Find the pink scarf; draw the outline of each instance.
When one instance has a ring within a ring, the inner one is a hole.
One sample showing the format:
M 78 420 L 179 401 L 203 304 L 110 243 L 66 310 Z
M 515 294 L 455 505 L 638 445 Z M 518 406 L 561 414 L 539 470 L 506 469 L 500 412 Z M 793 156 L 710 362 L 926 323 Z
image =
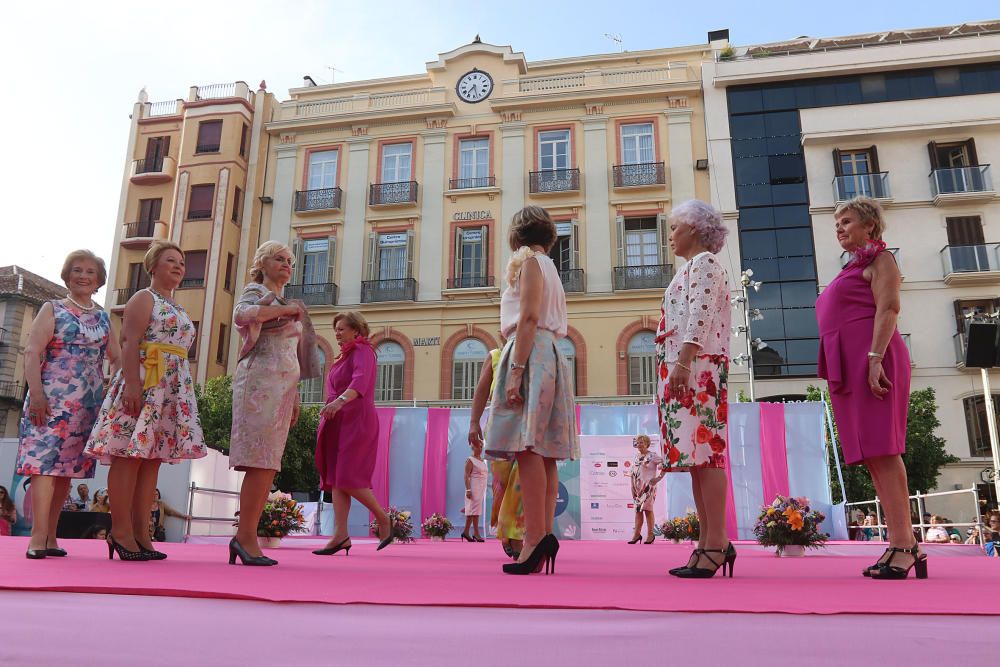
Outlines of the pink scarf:
M 340 349 L 340 353 L 334 361 L 334 364 L 338 364 L 345 360 L 351 351 L 359 345 L 363 345 L 371 348 L 371 344 L 369 340 L 361 335 L 357 335 L 353 340 L 341 344 Z
M 866 267 L 877 257 L 879 253 L 886 249 L 887 245 L 883 240 L 869 240 L 865 246 L 851 253 L 851 259 L 845 267 L 849 266 Z

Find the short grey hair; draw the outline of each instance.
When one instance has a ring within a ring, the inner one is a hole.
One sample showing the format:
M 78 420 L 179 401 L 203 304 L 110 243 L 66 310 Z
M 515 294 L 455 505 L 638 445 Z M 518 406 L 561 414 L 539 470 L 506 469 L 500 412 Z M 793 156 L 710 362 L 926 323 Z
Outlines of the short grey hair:
M 263 283 L 264 274 L 263 265 L 265 260 L 283 251 L 287 251 L 292 254 L 291 249 L 286 245 L 274 240 L 269 240 L 262 244 L 256 251 L 253 258 L 250 270 L 250 275 L 252 280 L 257 283 Z
M 721 214 L 710 205 L 700 200 L 695 199 L 684 202 L 673 208 L 669 217 L 676 222 L 689 225 L 698 236 L 702 244 L 712 253 L 718 253 L 722 248 L 729 231 L 723 222 Z

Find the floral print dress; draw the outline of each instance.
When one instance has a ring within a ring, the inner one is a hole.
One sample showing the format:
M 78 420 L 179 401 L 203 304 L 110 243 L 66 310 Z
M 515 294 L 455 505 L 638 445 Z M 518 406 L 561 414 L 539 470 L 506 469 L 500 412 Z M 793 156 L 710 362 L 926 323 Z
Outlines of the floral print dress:
M 41 371 L 42 386 L 51 411 L 48 421 L 43 427 L 34 427 L 28 415 L 31 394 L 25 398 L 21 427 L 16 472 L 22 475 L 41 475 L 71 478 L 93 478 L 95 471 L 94 461 L 84 455 L 84 449 L 96 418 L 103 394 L 103 361 L 110 333 L 110 320 L 104 310 L 87 311 L 52 300 L 55 333 L 46 348 Z
M 725 267 L 710 253 L 704 252 L 691 259 L 673 279 L 665 292 L 656 338 L 657 388 L 656 400 L 665 453 L 663 468 L 670 471 L 704 467 L 724 468 L 727 445 L 728 379 L 728 349 L 731 321 L 729 285 Z M 689 386 L 676 396 L 669 389 L 669 377 L 676 367 L 681 348 L 688 341 L 701 347 L 692 364 Z
M 165 354 L 165 373 L 158 383 L 143 391 L 143 404 L 137 419 L 125 413 L 122 401 L 125 383 L 122 371 L 115 374 L 86 448 L 86 454 L 107 463 L 114 457 L 156 459 L 170 463 L 204 457 L 207 452 L 198 415 L 193 382 L 187 357 Z M 144 342 L 171 344 L 188 350 L 197 336 L 192 321 L 180 306 L 147 287 L 154 300 L 150 321 L 144 336 Z M 140 382 L 145 378 L 145 350 L 140 349 Z

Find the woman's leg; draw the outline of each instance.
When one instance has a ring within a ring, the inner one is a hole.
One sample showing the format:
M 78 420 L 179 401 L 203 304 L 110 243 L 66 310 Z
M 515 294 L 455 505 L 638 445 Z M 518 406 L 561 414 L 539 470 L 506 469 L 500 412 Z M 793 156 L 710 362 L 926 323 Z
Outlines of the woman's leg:
M 548 482 L 544 457 L 529 451 L 521 451 L 517 455 L 524 516 L 525 532 L 523 546 L 519 560 L 523 562 L 546 534 L 550 522 L 546 520 L 546 516 Z
M 864 462 L 874 474 L 873 479 L 877 478 L 880 482 L 878 492 L 882 507 L 884 521 L 888 528 L 888 539 L 891 546 L 899 548 L 911 548 L 915 543 L 910 515 L 908 484 L 906 470 L 900 455 L 892 455 L 868 459 Z M 897 554 L 893 560 L 893 565 L 898 564 L 902 567 L 907 567 L 913 558 L 907 554 Z
M 729 543 L 726 531 L 725 513 L 727 498 L 727 490 L 728 482 L 725 470 L 721 468 L 697 468 L 691 471 L 693 476 L 697 476 L 701 491 L 703 510 L 699 510 L 699 516 L 705 517 L 701 520 L 702 533 L 706 550 L 724 550 Z M 721 563 L 724 556 L 720 553 L 711 553 L 707 555 L 702 555 L 696 567 L 709 568 L 715 567 L 712 561 L 716 563 Z M 707 560 L 709 555 L 713 561 Z
M 643 524 L 644 514 L 640 511 L 635 512 L 634 529 L 632 540 L 637 540 L 641 538 L 641 532 Z
M 466 515 L 465 521 L 465 525 L 463 531 L 464 536 L 469 534 L 469 530 L 472 524 L 472 516 Z
M 136 534 L 134 533 L 132 516 L 138 475 L 143 460 L 135 458 L 113 457 L 108 474 L 108 493 L 112 526 L 110 534 L 113 540 L 129 551 L 137 551 Z M 150 507 L 148 504 L 143 511 L 143 519 L 148 522 Z M 149 532 L 144 524 L 143 531 Z
M 546 482 L 545 493 L 545 534 L 552 534 L 554 530 L 554 520 L 555 512 L 558 496 L 558 487 L 559 483 L 557 461 L 551 458 L 543 458 Z
M 32 475 L 31 480 L 31 496 L 32 510 L 34 518 L 31 529 L 31 534 L 28 549 L 45 549 L 47 545 L 48 535 L 51 523 L 51 517 L 55 503 L 55 493 L 58 478 L 46 475 Z
M 651 541 L 654 537 L 654 531 L 655 521 L 654 512 L 651 510 L 646 510 L 641 513 L 645 515 L 647 537 L 647 541 Z
M 699 536 L 697 542 L 697 548 L 704 548 L 706 536 L 710 522 L 710 518 L 706 516 L 705 507 L 700 479 L 693 471 L 691 475 L 692 484 L 692 488 L 697 514 L 699 518 Z
M 57 535 L 57 529 L 60 515 L 63 507 L 69 494 L 72 480 L 69 478 L 55 478 L 54 492 L 48 519 L 48 530 L 47 535 L 46 548 L 58 548 Z
M 331 489 L 332 502 L 334 510 L 334 531 L 326 548 L 332 548 L 337 546 L 349 537 L 348 520 L 351 504 L 351 496 L 343 490 L 338 488 Z
M 237 541 L 247 553 L 255 557 L 263 556 L 257 540 L 257 530 L 260 518 L 274 479 L 276 471 L 271 469 L 255 468 L 247 468 L 241 487 L 239 507 L 240 511 L 240 521 L 236 536 Z
M 161 463 L 159 459 L 142 460 L 137 476 L 132 507 L 132 527 L 136 543 L 152 551 L 152 545 L 150 531 L 151 508 L 154 501 L 159 469 Z
M 472 536 L 480 539 L 482 538 L 480 530 L 479 521 L 479 515 L 474 515 L 466 519 L 472 523 L 473 532 Z
M 388 515 L 376 499 L 372 490 L 368 488 L 361 489 L 344 489 L 345 493 L 362 503 L 371 513 L 375 515 L 380 527 L 379 538 L 384 539 L 388 536 L 391 525 L 390 520 Z M 346 515 L 345 517 L 345 534 L 346 532 Z

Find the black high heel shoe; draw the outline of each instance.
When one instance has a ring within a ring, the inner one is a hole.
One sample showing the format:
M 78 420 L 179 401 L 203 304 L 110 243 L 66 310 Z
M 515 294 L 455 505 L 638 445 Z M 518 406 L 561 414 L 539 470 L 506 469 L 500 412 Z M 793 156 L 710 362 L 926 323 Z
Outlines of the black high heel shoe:
M 693 550 L 686 565 L 678 567 L 672 568 L 668 570 L 669 574 L 676 576 L 681 570 L 692 568 L 696 565 L 701 554 L 701 548 L 699 547 Z
M 485 539 L 480 536 L 473 535 L 472 537 L 472 541 L 479 543 L 484 543 Z
M 634 536 L 632 539 L 627 542 L 627 544 L 636 544 L 640 542 L 642 538 L 641 539 L 641 535 L 637 535 L 639 536 Z
M 514 551 L 512 547 L 509 542 L 510 541 L 501 540 L 501 545 L 505 554 L 509 557 L 513 558 Z
M 163 560 L 167 559 L 167 554 L 159 551 L 153 548 L 146 548 L 142 543 L 136 542 L 141 552 L 146 555 L 148 560 Z
M 121 561 L 147 561 L 151 559 L 141 549 L 138 551 L 130 551 L 124 548 L 121 544 L 117 543 L 111 535 L 108 535 L 107 540 L 109 555 L 109 560 L 113 560 L 113 557 L 116 552 Z
M 48 546 L 45 550 L 46 556 L 53 557 L 65 557 L 69 554 L 66 550 L 57 547 L 53 548 L 48 548 Z
M 866 568 L 862 572 L 863 577 L 871 577 L 872 572 L 877 570 L 884 564 L 891 560 L 891 556 L 893 549 L 890 547 L 885 549 L 883 554 L 876 563 Z
M 462 541 L 475 542 L 475 540 L 470 536 L 467 533 L 463 532 L 460 537 Z
M 229 564 L 233 566 L 238 556 L 242 565 L 249 566 L 269 566 L 276 565 L 278 562 L 263 555 L 258 557 L 251 556 L 237 540 L 234 536 L 229 544 Z
M 723 576 L 726 576 L 728 566 L 728 576 L 732 579 L 734 572 L 734 565 L 737 554 L 731 543 L 726 549 L 698 549 L 699 556 L 704 556 L 716 567 L 712 568 L 705 568 L 693 567 L 683 568 L 673 575 L 682 578 L 711 578 L 721 567 Z M 721 563 L 715 560 L 709 553 L 719 553 L 724 555 Z
M 389 535 L 386 538 L 382 539 L 376 549 L 377 552 L 385 548 L 392 543 L 395 536 L 395 532 L 390 523 Z
M 47 557 L 47 549 L 43 548 L 41 549 L 27 549 L 25 555 L 26 559 L 43 559 Z
M 535 547 L 531 554 L 524 562 L 503 564 L 502 569 L 505 574 L 526 575 L 540 572 L 544 563 L 546 575 L 550 572 L 555 573 L 555 556 L 559 547 L 558 542 L 552 534 L 545 536 Z
M 643 542 L 643 544 L 650 544 L 654 543 L 655 539 L 655 536 L 650 536 L 648 539 Z
M 878 565 L 877 569 L 870 571 L 870 578 L 882 580 L 902 580 L 907 578 L 910 570 L 914 570 L 916 579 L 927 579 L 928 575 L 927 566 L 927 555 L 920 552 L 919 544 L 915 544 L 909 549 L 890 547 L 891 553 L 887 561 Z M 892 565 L 893 560 L 898 553 L 907 553 L 913 555 L 913 562 L 906 568 Z
M 322 556 L 333 555 L 342 550 L 345 552 L 345 556 L 349 556 L 349 551 L 352 546 L 351 544 L 345 544 L 352 538 L 348 537 L 333 547 L 327 547 L 312 551 L 313 554 Z

